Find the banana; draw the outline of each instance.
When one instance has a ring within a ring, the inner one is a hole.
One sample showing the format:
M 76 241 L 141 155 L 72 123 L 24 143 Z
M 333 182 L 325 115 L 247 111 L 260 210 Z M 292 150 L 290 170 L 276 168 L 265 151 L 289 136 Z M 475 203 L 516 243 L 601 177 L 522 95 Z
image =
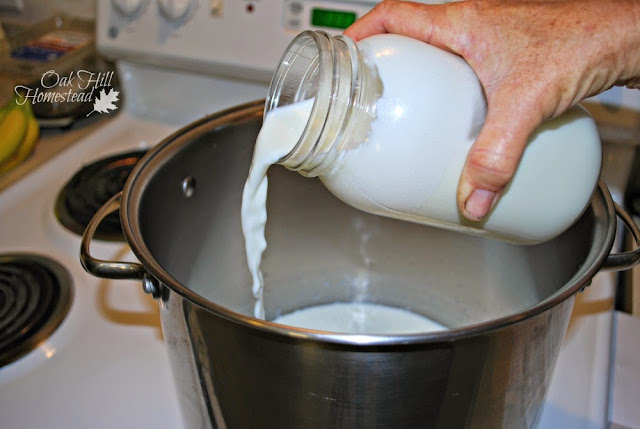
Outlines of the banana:
M 12 169 L 24 161 L 32 152 L 39 138 L 39 125 L 32 113 L 28 118 L 27 129 L 22 143 L 14 154 L 5 162 L 0 164 L 0 175 Z
M 0 122 L 2 122 L 2 121 L 6 115 L 6 114 L 9 110 L 9 105 L 6 105 L 1 108 L 0 109 Z
M 0 165 L 10 159 L 22 143 L 27 132 L 28 116 L 23 107 L 16 103 L 14 98 L 0 123 Z
M 7 103 L 7 104 L 1 107 L 0 110 L 0 122 L 1 124 L 6 115 L 11 109 L 12 105 L 11 103 Z M 12 99 L 15 100 L 15 99 L 16 98 Z

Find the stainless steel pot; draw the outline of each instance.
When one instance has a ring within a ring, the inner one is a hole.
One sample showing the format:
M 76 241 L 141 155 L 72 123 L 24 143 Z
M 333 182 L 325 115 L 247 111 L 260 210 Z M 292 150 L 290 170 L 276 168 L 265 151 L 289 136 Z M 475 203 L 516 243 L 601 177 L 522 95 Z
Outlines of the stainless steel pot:
M 375 216 L 355 210 L 331 196 L 320 183 L 274 166 L 270 172 L 267 236 L 269 245 L 263 264 L 266 283 L 265 299 L 267 319 L 306 306 L 339 301 L 365 301 L 407 308 L 452 328 L 448 331 L 413 335 L 362 336 L 302 330 L 251 318 L 253 303 L 240 223 L 241 196 L 262 116 L 263 102 L 256 102 L 209 116 L 184 128 L 164 140 L 137 165 L 124 190 L 99 210 L 84 234 L 80 259 L 87 270 L 98 277 L 142 279 L 144 289 L 159 300 L 163 330 L 182 404 L 184 417 L 189 427 L 245 428 L 384 428 L 531 427 L 540 408 L 571 313 L 574 297 L 600 269 L 624 269 L 638 263 L 640 251 L 609 255 L 615 235 L 617 212 L 640 243 L 640 233 L 626 213 L 614 205 L 606 188 L 601 182 L 581 219 L 562 236 L 538 246 L 518 246 Z M 89 254 L 90 242 L 101 219 L 119 208 L 125 236 L 141 264 L 97 260 Z

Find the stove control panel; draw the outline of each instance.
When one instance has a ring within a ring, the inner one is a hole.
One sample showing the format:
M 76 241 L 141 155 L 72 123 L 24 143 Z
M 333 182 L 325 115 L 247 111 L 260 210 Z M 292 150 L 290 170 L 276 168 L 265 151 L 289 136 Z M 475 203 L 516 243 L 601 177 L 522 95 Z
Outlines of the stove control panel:
M 112 0 L 97 2 L 97 38 L 99 51 L 109 58 L 120 59 L 226 77 L 240 78 L 264 82 L 269 81 L 284 50 L 293 37 L 300 32 L 307 29 L 323 30 L 333 34 L 339 34 L 354 21 L 375 6 L 381 0 Z M 424 0 L 433 3 L 438 0 Z
M 185 23 L 191 15 L 195 12 L 197 5 L 197 0 L 158 0 L 158 7 L 160 12 L 164 18 L 171 22 L 178 23 Z
M 143 11 L 147 4 L 149 0 L 112 0 L 112 5 L 115 11 L 123 17 L 126 18 L 135 18 Z

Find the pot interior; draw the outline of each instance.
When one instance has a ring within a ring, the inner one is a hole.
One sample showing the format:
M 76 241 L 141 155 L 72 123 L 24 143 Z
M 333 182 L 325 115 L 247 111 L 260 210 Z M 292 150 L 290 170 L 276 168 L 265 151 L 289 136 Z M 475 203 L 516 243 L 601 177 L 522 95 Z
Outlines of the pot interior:
M 320 304 L 357 301 L 386 304 L 414 311 L 451 328 L 468 326 L 519 313 L 564 294 L 568 297 L 589 280 L 610 248 L 611 215 L 610 198 L 602 187 L 597 190 L 591 204 L 579 221 L 560 237 L 540 245 L 522 246 L 480 238 L 368 214 L 352 208 L 329 193 L 317 179 L 305 178 L 280 166 L 272 166 L 269 173 L 268 216 L 266 235 L 268 244 L 262 265 L 265 281 L 265 303 L 267 320 L 300 308 Z M 241 197 L 250 164 L 254 144 L 261 125 L 262 104 L 256 103 L 205 119 L 181 131 L 161 144 L 144 159 L 132 176 L 125 192 L 125 232 L 135 253 L 154 275 L 175 291 L 198 294 L 204 306 L 214 303 L 250 317 L 254 306 L 240 220 Z M 183 191 L 186 183 L 193 193 Z

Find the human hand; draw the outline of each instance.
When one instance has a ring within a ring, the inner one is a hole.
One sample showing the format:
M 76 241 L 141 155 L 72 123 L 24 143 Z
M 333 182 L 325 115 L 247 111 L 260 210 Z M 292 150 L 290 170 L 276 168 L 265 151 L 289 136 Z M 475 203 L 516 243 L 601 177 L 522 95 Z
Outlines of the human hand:
M 485 91 L 488 107 L 485 123 L 469 152 L 458 184 L 457 199 L 460 210 L 468 219 L 479 220 L 486 216 L 515 172 L 530 135 L 544 120 L 558 116 L 583 99 L 618 85 L 637 87 L 640 80 L 640 0 L 474 0 L 438 5 L 388 0 L 379 4 L 345 31 L 345 35 L 357 41 L 374 34 L 391 33 L 409 36 L 455 53 L 464 58 L 476 73 Z

